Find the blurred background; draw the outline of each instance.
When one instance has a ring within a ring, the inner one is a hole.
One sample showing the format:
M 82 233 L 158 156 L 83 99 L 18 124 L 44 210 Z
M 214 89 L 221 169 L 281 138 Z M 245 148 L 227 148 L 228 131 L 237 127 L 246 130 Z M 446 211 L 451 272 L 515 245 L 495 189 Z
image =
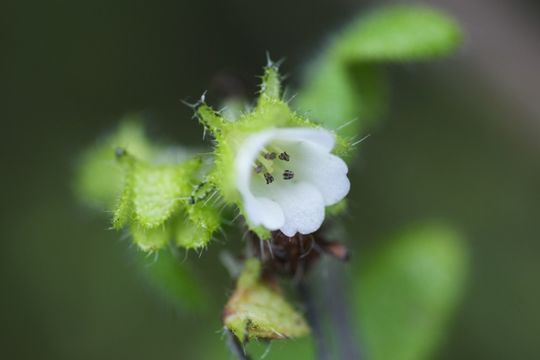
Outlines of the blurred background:
M 207 311 L 183 311 L 157 298 L 133 267 L 120 234 L 109 230 L 108 218 L 83 208 L 73 195 L 72 181 L 79 153 L 116 126 L 118 119 L 128 112 L 143 113 L 152 136 L 186 144 L 199 144 L 201 129 L 181 100 L 195 100 L 207 89 L 211 103 L 230 95 L 253 95 L 268 49 L 274 58 L 286 57 L 283 67 L 292 90 L 300 82 L 303 66 L 312 59 L 332 35 L 358 13 L 383 2 L 346 0 L 276 1 L 102 1 L 7 1 L 1 13 L 1 54 L 2 192 L 0 271 L 1 354 L 10 359 L 146 359 L 229 359 L 221 335 L 220 310 L 234 284 L 218 261 L 218 253 L 228 246 L 224 241 L 215 242 L 191 267 L 204 275 L 204 288 L 211 294 Z M 389 66 L 392 97 L 388 114 L 361 146 L 361 154 L 352 173 L 351 209 L 346 226 L 353 238 L 344 240 L 359 255 L 399 228 L 424 218 L 445 218 L 465 233 L 470 259 L 470 274 L 465 293 L 436 359 L 540 359 L 540 219 L 540 70 L 540 6 L 536 1 L 439 0 L 423 2 L 446 11 L 461 23 L 466 34 L 464 46 L 451 58 L 423 64 Z M 277 358 L 278 351 L 309 346 L 308 341 L 276 344 L 268 358 Z M 354 280 L 354 255 L 346 270 Z

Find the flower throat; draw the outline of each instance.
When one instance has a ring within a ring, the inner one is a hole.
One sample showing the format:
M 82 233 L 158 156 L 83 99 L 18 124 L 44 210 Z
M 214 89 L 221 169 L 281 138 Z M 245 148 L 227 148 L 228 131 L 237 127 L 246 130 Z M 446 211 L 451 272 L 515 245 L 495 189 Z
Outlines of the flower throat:
M 276 146 L 271 146 L 270 149 L 264 148 L 262 152 L 258 155 L 254 166 L 254 170 L 256 174 L 262 174 L 267 185 L 273 183 L 275 179 L 273 173 L 285 163 L 290 161 L 290 156 L 287 152 Z M 294 178 L 294 172 L 289 169 L 283 169 L 282 176 L 283 180 L 290 180 Z

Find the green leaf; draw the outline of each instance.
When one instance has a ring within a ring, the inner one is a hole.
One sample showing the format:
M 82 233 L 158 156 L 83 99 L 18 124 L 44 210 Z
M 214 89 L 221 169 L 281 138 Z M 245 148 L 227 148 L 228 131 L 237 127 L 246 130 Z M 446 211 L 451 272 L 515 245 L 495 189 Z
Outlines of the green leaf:
M 454 51 L 461 41 L 462 35 L 457 23 L 440 12 L 430 8 L 422 7 L 395 6 L 381 9 L 351 24 L 337 44 L 335 50 L 343 61 L 365 62 L 384 61 L 422 60 L 447 55 Z
M 261 279 L 261 264 L 259 259 L 251 258 L 245 264 L 237 283 L 237 288 L 228 302 L 224 310 L 224 323 L 241 341 L 252 339 L 264 339 L 269 340 L 295 338 L 309 334 L 309 328 L 303 317 L 287 302 L 277 284 Z
M 108 210 L 112 208 L 122 190 L 124 175 L 124 171 L 115 158 L 115 148 L 121 147 L 141 159 L 149 159 L 154 155 L 155 151 L 145 136 L 141 121 L 137 116 L 128 116 L 122 120 L 121 124 L 114 133 L 99 142 L 82 154 L 75 179 L 75 191 L 82 202 L 102 210 Z
M 305 84 L 296 100 L 296 104 L 299 109 L 328 128 L 335 129 L 341 136 L 356 137 L 382 117 L 386 106 L 388 94 L 382 63 L 424 60 L 450 54 L 459 45 L 462 36 L 458 25 L 447 16 L 435 10 L 424 7 L 393 6 L 381 9 L 353 22 L 332 42 L 328 48 L 308 69 Z
M 467 255 L 461 236 L 451 229 L 439 224 L 429 224 L 407 231 L 366 258 L 357 281 L 355 290 L 359 311 L 359 320 L 367 358 L 375 360 L 414 360 L 431 358 L 434 351 L 443 339 L 451 315 L 461 297 L 466 276 L 467 262 Z
M 334 130 L 339 134 L 353 140 L 359 134 L 360 130 L 373 124 L 378 120 L 385 109 L 388 92 L 386 78 L 382 68 L 371 64 L 351 64 L 347 65 L 336 61 L 326 61 L 322 60 L 314 65 L 309 73 L 310 82 L 300 94 L 297 99 L 296 106 L 307 113 L 307 116 L 320 123 L 326 128 Z
M 155 256 L 150 256 L 137 250 L 134 253 L 138 270 L 166 301 L 173 304 L 181 309 L 200 310 L 204 309 L 208 304 L 208 299 L 199 282 L 195 275 L 183 261 L 178 260 L 172 252 L 168 250 L 162 250 Z

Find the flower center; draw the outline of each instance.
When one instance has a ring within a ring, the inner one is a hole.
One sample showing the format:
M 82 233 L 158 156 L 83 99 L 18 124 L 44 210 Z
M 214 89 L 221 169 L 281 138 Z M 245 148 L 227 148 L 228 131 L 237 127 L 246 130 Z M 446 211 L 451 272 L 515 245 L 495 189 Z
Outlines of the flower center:
M 253 166 L 254 172 L 257 175 L 262 177 L 267 185 L 272 184 L 278 175 L 284 180 L 289 180 L 293 179 L 295 175 L 293 170 L 290 169 L 290 160 L 291 158 L 287 151 L 278 146 L 272 145 L 271 146 L 265 147 L 257 157 Z

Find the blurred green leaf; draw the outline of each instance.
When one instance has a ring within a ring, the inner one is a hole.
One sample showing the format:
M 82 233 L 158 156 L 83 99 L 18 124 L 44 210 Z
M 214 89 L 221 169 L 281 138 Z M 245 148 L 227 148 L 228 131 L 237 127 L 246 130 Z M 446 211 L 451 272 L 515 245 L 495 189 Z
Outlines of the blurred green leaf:
M 384 8 L 361 17 L 346 28 L 330 45 L 320 58 L 309 67 L 306 77 L 307 81 L 297 98 L 296 104 L 301 111 L 305 112 L 328 128 L 334 129 L 341 135 L 354 138 L 380 118 L 385 109 L 387 96 L 387 85 L 380 63 L 423 60 L 450 54 L 459 44 L 462 36 L 458 25 L 452 20 L 438 11 L 424 7 L 395 6 Z
M 312 66 L 308 76 L 309 82 L 297 98 L 296 106 L 306 112 L 308 117 L 321 123 L 327 128 L 335 130 L 338 134 L 353 140 L 366 127 L 374 123 L 382 114 L 386 106 L 388 89 L 384 71 L 378 66 L 371 64 L 347 64 L 336 61 L 329 61 L 324 57 Z
M 422 7 L 395 6 L 377 10 L 353 23 L 346 30 L 343 36 L 336 45 L 338 54 L 344 61 L 366 62 L 383 61 L 422 60 L 450 54 L 460 43 L 462 36 L 460 29 L 456 22 L 440 12 L 430 8 Z
M 110 210 L 114 205 L 123 187 L 124 171 L 115 159 L 115 149 L 120 146 L 138 158 L 147 160 L 154 156 L 155 150 L 146 138 L 139 117 L 132 115 L 123 119 L 121 124 L 115 132 L 97 143 L 85 152 L 81 157 L 75 180 L 75 191 L 82 202 L 102 210 Z
M 161 296 L 168 302 L 177 306 L 181 309 L 202 310 L 208 305 L 208 299 L 206 294 L 201 286 L 201 282 L 189 268 L 188 264 L 177 259 L 172 252 L 167 249 L 156 254 L 156 256 L 148 256 L 148 254 L 138 251 L 133 252 L 135 257 L 137 266 L 141 273 Z
M 451 315 L 461 297 L 466 276 L 467 264 L 467 255 L 461 236 L 450 228 L 437 224 L 429 224 L 407 231 L 365 259 L 357 281 L 355 290 L 363 341 L 367 358 L 375 360 L 417 360 L 431 358 L 434 351 L 443 339 Z

